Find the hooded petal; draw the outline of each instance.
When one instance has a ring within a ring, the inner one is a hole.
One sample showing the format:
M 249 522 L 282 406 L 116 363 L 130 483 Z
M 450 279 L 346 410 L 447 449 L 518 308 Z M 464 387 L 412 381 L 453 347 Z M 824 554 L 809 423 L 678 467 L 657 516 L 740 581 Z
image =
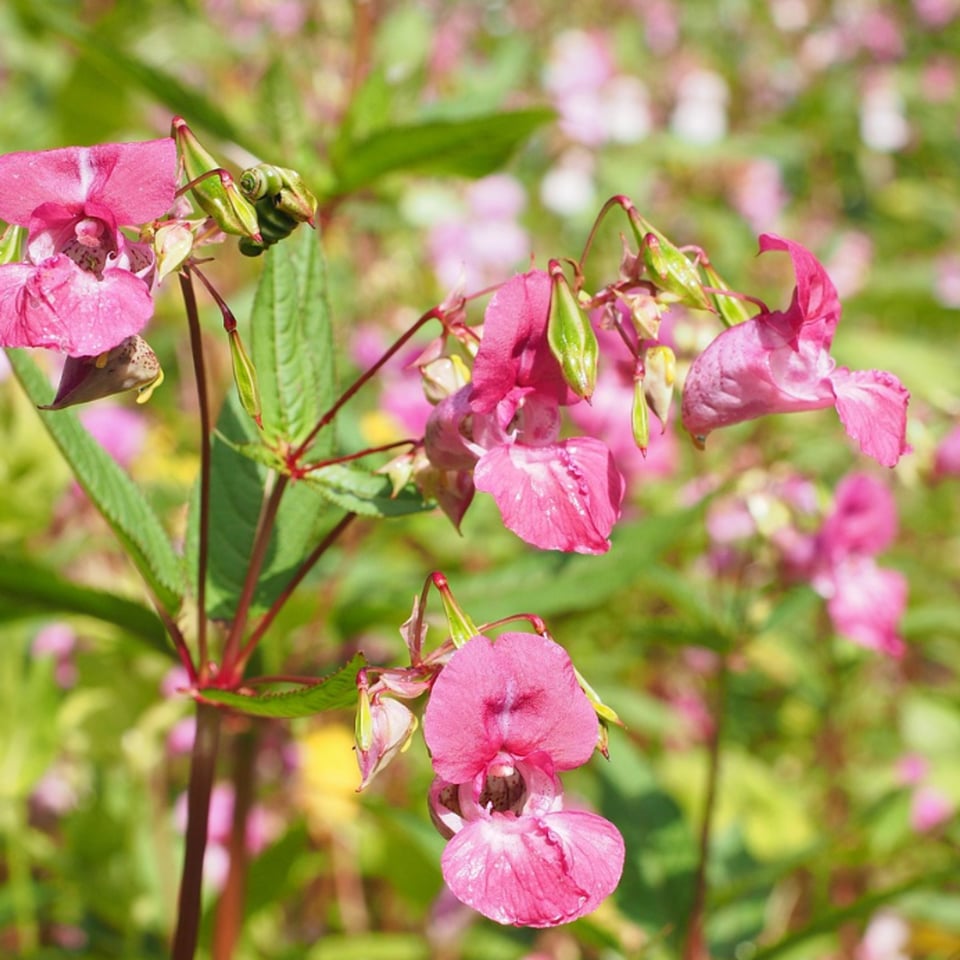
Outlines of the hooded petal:
M 833 406 L 835 399 L 829 378 L 833 364 L 827 354 L 808 343 L 795 341 L 787 318 L 781 313 L 761 315 L 724 331 L 696 358 L 686 377 L 682 403 L 682 419 L 685 428 L 696 437 L 705 437 L 715 429 L 774 413 L 797 412 Z
M 796 284 L 792 302 L 785 315 L 789 317 L 798 337 L 815 343 L 818 349 L 829 350 L 840 316 L 841 308 L 836 289 L 822 264 L 802 245 L 773 234 L 762 234 L 759 239 L 760 253 L 772 250 L 781 250 L 789 253 L 793 262 Z
M 858 443 L 860 450 L 884 466 L 893 467 L 910 448 L 906 441 L 906 415 L 910 394 L 895 375 L 885 371 L 852 371 L 839 367 L 830 378 L 837 395 L 836 408 L 847 434 Z
M 88 200 L 98 202 L 110 209 L 118 224 L 137 225 L 161 216 L 173 204 L 177 177 L 176 147 L 171 138 L 143 142 L 106 144 L 90 147 L 70 147 L 38 152 L 11 153 L 0 157 L 0 218 L 26 227 L 34 210 L 49 200 L 78 209 Z
M 436 680 L 424 716 L 424 734 L 438 776 L 453 783 L 465 783 L 485 771 L 488 763 L 502 751 L 520 760 L 538 751 L 548 754 L 556 770 L 572 769 L 586 762 L 594 750 L 598 729 L 596 714 L 578 683 L 567 652 L 552 640 L 532 634 L 507 632 L 493 642 L 481 635 L 472 639 L 455 652 Z
M 430 414 L 425 427 L 424 450 L 431 464 L 439 470 L 471 470 L 479 455 L 477 448 L 468 438 L 465 432 L 471 429 L 471 410 L 469 404 L 470 389 L 469 385 L 442 399 Z
M 469 823 L 449 841 L 440 861 L 447 886 L 461 901 L 498 923 L 535 927 L 548 927 L 570 922 L 593 911 L 616 887 L 622 872 L 625 845 L 615 826 L 600 816 L 586 811 L 562 811 L 541 817 L 497 815 Z
M 609 535 L 620 514 L 625 485 L 608 448 L 600 441 L 593 438 L 580 437 L 545 446 L 503 445 L 490 450 L 478 462 L 474 472 L 474 482 L 477 489 L 491 494 L 497 503 L 505 525 L 524 540 L 540 548 L 592 554 L 605 553 L 609 548 Z
M 146 285 L 139 279 L 125 270 L 106 270 L 101 280 L 82 270 L 66 256 L 61 255 L 47 260 L 36 267 L 24 264 L 13 264 L 0 267 L 0 345 L 56 348 L 72 356 L 94 356 L 110 349 L 142 328 L 153 313 L 153 303 Z
M 486 308 L 482 342 L 474 364 L 472 378 L 471 407 L 476 412 L 489 413 L 515 388 L 531 388 L 562 404 L 576 399 L 565 383 L 562 371 L 548 344 L 547 333 L 552 283 L 547 272 L 537 270 L 514 276 L 495 293 Z

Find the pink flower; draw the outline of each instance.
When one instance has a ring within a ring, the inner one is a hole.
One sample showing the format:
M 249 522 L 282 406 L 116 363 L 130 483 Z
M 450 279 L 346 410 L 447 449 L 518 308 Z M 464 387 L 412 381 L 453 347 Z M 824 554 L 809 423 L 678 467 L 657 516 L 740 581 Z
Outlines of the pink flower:
M 960 477 L 960 424 L 958 424 L 941 440 L 935 452 L 933 472 L 934 479 L 939 480 L 949 476 Z
M 101 354 L 137 332 L 149 321 L 153 311 L 150 283 L 154 256 L 148 245 L 130 241 L 118 228 L 143 224 L 162 215 L 173 204 L 177 177 L 176 149 L 172 138 L 145 142 L 64 148 L 36 153 L 13 153 L 0 157 L 0 219 L 28 229 L 25 262 L 0 265 L 0 345 L 10 347 L 48 347 L 77 357 Z
M 547 343 L 546 333 L 550 299 L 550 278 L 541 270 L 514 276 L 493 296 L 486 311 L 483 338 L 474 366 L 472 383 L 443 400 L 430 415 L 425 436 L 425 449 L 432 464 L 441 470 L 472 471 L 475 488 L 494 496 L 506 526 L 527 542 L 542 548 L 597 554 L 608 550 L 610 533 L 619 516 L 625 485 L 608 448 L 600 441 L 586 436 L 560 440 L 560 406 L 576 402 Z
M 935 787 L 927 785 L 921 785 L 914 791 L 911 802 L 910 815 L 910 826 L 916 832 L 929 832 L 949 820 L 954 815 L 954 806 L 948 797 Z
M 760 237 L 760 251 L 785 250 L 791 255 L 797 280 L 792 302 L 786 311 L 764 312 L 721 333 L 693 363 L 686 380 L 682 405 L 683 426 L 695 436 L 703 440 L 712 430 L 769 414 L 806 411 L 834 406 L 848 434 L 857 441 L 861 450 L 885 466 L 893 466 L 908 448 L 905 439 L 908 392 L 896 377 L 885 371 L 853 371 L 836 365 L 829 352 L 841 310 L 835 288 L 821 264 L 801 245 L 766 233 Z
M 440 861 L 444 878 L 451 891 L 462 901 L 497 923 L 544 927 L 570 922 L 592 911 L 618 884 L 624 860 L 624 843 L 614 825 L 592 812 L 564 808 L 562 787 L 556 772 L 577 767 L 589 760 L 597 741 L 598 720 L 578 682 L 567 653 L 550 639 L 531 634 L 505 633 L 494 642 L 479 635 L 455 652 L 436 680 L 424 717 L 424 732 L 437 776 L 430 792 L 431 811 L 440 830 L 451 838 Z

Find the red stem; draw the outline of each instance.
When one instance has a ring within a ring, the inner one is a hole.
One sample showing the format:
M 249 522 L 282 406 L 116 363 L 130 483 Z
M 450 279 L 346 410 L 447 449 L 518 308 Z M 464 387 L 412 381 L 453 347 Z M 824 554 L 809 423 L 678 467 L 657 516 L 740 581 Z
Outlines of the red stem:
M 205 600 L 209 550 L 209 530 L 211 471 L 211 420 L 207 392 L 205 368 L 198 308 L 190 270 L 186 268 L 178 274 L 188 322 L 197 391 L 201 435 L 200 440 L 201 465 L 200 472 L 197 579 L 196 589 L 197 601 L 197 635 L 199 679 L 206 680 L 208 669 L 208 656 Z
M 215 774 L 221 719 L 221 709 L 198 701 L 196 731 L 191 760 L 190 775 L 187 798 L 188 814 L 185 855 L 178 902 L 177 923 L 170 960 L 194 960 L 200 924 L 203 865 L 207 840 L 210 797 Z

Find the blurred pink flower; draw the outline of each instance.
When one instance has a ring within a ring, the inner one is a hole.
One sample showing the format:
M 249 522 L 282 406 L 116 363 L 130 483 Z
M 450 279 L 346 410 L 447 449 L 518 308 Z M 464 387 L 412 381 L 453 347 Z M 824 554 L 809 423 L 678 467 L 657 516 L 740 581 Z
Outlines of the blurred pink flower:
M 59 686 L 65 689 L 75 685 L 77 678 L 77 670 L 73 659 L 73 655 L 77 645 L 77 634 L 68 623 L 56 622 L 42 627 L 34 637 L 31 647 L 31 654 L 36 657 L 49 656 L 55 660 L 54 678 Z
M 836 487 L 833 509 L 822 525 L 818 539 L 818 552 L 832 562 L 838 562 L 850 555 L 874 556 L 889 547 L 896 537 L 898 526 L 896 503 L 888 486 L 876 477 L 862 472 L 853 472 L 844 477 Z
M 934 295 L 940 304 L 950 309 L 960 309 L 960 256 L 948 254 L 937 259 L 935 263 L 936 276 L 934 284 Z
M 855 952 L 855 960 L 910 960 L 909 955 L 905 952 L 910 936 L 909 926 L 902 917 L 889 911 L 883 910 L 873 915 Z
M 957 425 L 943 437 L 937 447 L 934 458 L 933 477 L 938 480 L 948 477 L 960 477 L 960 424 Z
M 830 275 L 841 298 L 852 296 L 861 290 L 867 282 L 873 257 L 873 242 L 867 234 L 861 231 L 851 230 L 842 234 L 840 241 L 827 266 Z
M 112 348 L 144 326 L 154 312 L 150 286 L 154 262 L 150 245 L 129 241 L 119 227 L 140 225 L 163 215 L 173 203 L 177 176 L 176 150 L 172 139 L 66 148 L 33 153 L 12 153 L 0 157 L 0 218 L 28 229 L 25 262 L 0 265 L 0 346 L 53 348 L 74 356 L 93 356 Z
M 913 6 L 921 22 L 930 29 L 938 29 L 947 25 L 960 14 L 960 3 L 956 0 L 913 0 Z
M 526 195 L 519 181 L 506 174 L 494 174 L 472 183 L 465 191 L 466 209 L 441 220 L 432 227 L 427 240 L 429 256 L 438 280 L 448 289 L 462 287 L 468 290 L 476 290 L 501 280 L 504 273 L 514 269 L 530 256 L 531 240 L 517 220 L 526 205 Z
M 478 635 L 455 652 L 436 680 L 424 716 L 424 733 L 437 777 L 430 791 L 431 812 L 440 831 L 450 838 L 440 862 L 446 884 L 459 899 L 497 923 L 541 927 L 566 923 L 592 912 L 618 884 L 625 856 L 622 838 L 614 825 L 592 812 L 564 808 L 563 793 L 557 772 L 581 766 L 590 758 L 597 743 L 598 723 L 595 712 L 580 687 L 567 653 L 551 640 L 534 634 L 504 633 L 495 642 Z
M 757 157 L 749 160 L 740 170 L 734 181 L 732 201 L 735 208 L 755 232 L 759 233 L 774 228 L 789 198 L 784 185 L 780 166 L 775 160 L 765 157 Z
M 834 287 L 822 265 L 803 246 L 768 233 L 760 237 L 760 251 L 785 250 L 792 256 L 797 282 L 791 303 L 786 311 L 763 312 L 746 321 L 723 331 L 696 359 L 687 374 L 681 412 L 685 429 L 701 440 L 715 429 L 774 413 L 798 412 L 835 406 L 847 433 L 858 442 L 861 450 L 885 466 L 893 466 L 908 448 L 905 440 L 908 393 L 896 377 L 884 371 L 853 371 L 836 365 L 829 353 L 841 308 Z
M 609 549 L 609 535 L 619 516 L 625 484 L 606 445 L 590 436 L 559 440 L 561 406 L 576 401 L 547 342 L 546 333 L 551 291 L 550 277 L 541 270 L 514 276 L 498 290 L 487 307 L 481 344 L 474 365 L 472 383 L 441 401 L 430 416 L 425 435 L 426 455 L 437 469 L 472 473 L 476 489 L 493 495 L 507 527 L 527 542 L 542 548 L 598 554 Z
M 79 417 L 84 426 L 113 459 L 122 466 L 128 467 L 142 451 L 147 437 L 147 425 L 142 414 L 137 410 L 104 402 L 91 406 L 83 407 L 79 412 Z
M 930 785 L 919 785 L 913 793 L 910 811 L 910 824 L 912 829 L 917 832 L 928 832 L 935 829 L 953 817 L 955 810 L 953 803 L 943 792 Z
M 905 785 L 915 785 L 925 779 L 929 772 L 929 762 L 923 757 L 915 753 L 902 755 L 898 760 L 896 766 L 896 773 L 898 781 Z

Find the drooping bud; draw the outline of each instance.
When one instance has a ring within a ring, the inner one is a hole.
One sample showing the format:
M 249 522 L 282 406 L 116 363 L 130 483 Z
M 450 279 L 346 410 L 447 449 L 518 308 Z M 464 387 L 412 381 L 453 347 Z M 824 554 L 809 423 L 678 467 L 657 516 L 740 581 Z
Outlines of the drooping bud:
M 746 321 L 751 317 L 744 301 L 735 296 L 727 295 L 720 293 L 711 293 L 712 300 L 725 326 L 730 327 Z M 707 260 L 702 266 L 711 286 L 718 291 L 726 291 L 731 289 L 714 269 L 711 263 Z
M 142 404 L 149 400 L 153 392 L 163 381 L 163 371 L 154 352 L 143 338 L 135 335 L 125 339 L 117 346 L 95 357 L 67 357 L 55 398 L 49 405 L 43 405 L 40 409 L 56 410 L 134 389 L 138 390 L 137 403 Z
M 190 228 L 181 221 L 171 221 L 162 224 L 154 231 L 152 241 L 155 253 L 156 275 L 158 284 L 168 275 L 179 269 L 192 252 L 194 244 L 194 236 Z
M 460 606 L 453 596 L 446 578 L 443 574 L 434 573 L 432 577 L 434 584 L 440 593 L 452 640 L 455 647 L 460 648 L 473 637 L 478 635 L 479 631 L 473 622 Z
M 614 709 L 603 702 L 599 695 L 587 681 L 575 666 L 574 673 L 578 683 L 597 715 L 599 721 L 598 728 L 598 734 L 597 749 L 605 758 L 609 759 L 609 727 L 611 723 L 621 727 L 625 726 Z
M 589 401 L 595 389 L 599 351 L 598 341 L 589 319 L 581 307 L 558 262 L 551 261 L 549 267 L 551 282 L 550 308 L 547 332 L 549 347 L 561 367 L 566 383 L 581 398 Z
M 261 429 L 263 425 L 260 394 L 256 370 L 245 349 L 237 329 L 228 329 L 228 338 L 230 347 L 234 379 L 243 408 Z
M 644 394 L 647 404 L 660 421 L 665 430 L 667 424 L 676 378 L 676 356 L 671 348 L 663 344 L 658 344 L 648 348 L 644 357 L 645 371 L 643 382 Z
M 641 240 L 644 262 L 661 291 L 659 297 L 662 301 L 678 303 L 698 309 L 711 310 L 711 303 L 694 266 L 682 251 L 656 232 L 650 231 L 645 234 Z
M 649 424 L 647 402 L 645 397 L 643 379 L 641 375 L 634 378 L 634 389 L 631 420 L 633 439 L 639 449 L 645 456 L 649 443 Z
M 15 225 L 7 225 L 0 236 L 0 265 L 19 261 L 21 257 L 22 240 L 26 235 L 26 228 Z
M 191 195 L 199 207 L 226 233 L 248 238 L 259 243 L 262 239 L 256 208 L 244 197 L 231 176 L 199 142 L 183 119 L 175 116 L 172 123 L 172 135 L 176 142 L 183 167 L 189 182 Z
M 361 782 L 357 789 L 361 790 L 400 753 L 404 752 L 409 746 L 411 738 L 418 725 L 417 719 L 407 707 L 392 697 L 375 697 L 371 703 L 368 697 L 366 728 L 363 733 L 367 746 L 362 745 L 360 732 L 361 722 L 360 718 L 363 711 L 364 691 L 361 691 L 361 708 L 358 712 L 357 723 L 357 758 L 361 776 Z
M 456 354 L 441 356 L 420 366 L 420 370 L 425 397 L 430 403 L 435 405 L 454 393 L 470 382 L 471 372 L 462 358 Z

